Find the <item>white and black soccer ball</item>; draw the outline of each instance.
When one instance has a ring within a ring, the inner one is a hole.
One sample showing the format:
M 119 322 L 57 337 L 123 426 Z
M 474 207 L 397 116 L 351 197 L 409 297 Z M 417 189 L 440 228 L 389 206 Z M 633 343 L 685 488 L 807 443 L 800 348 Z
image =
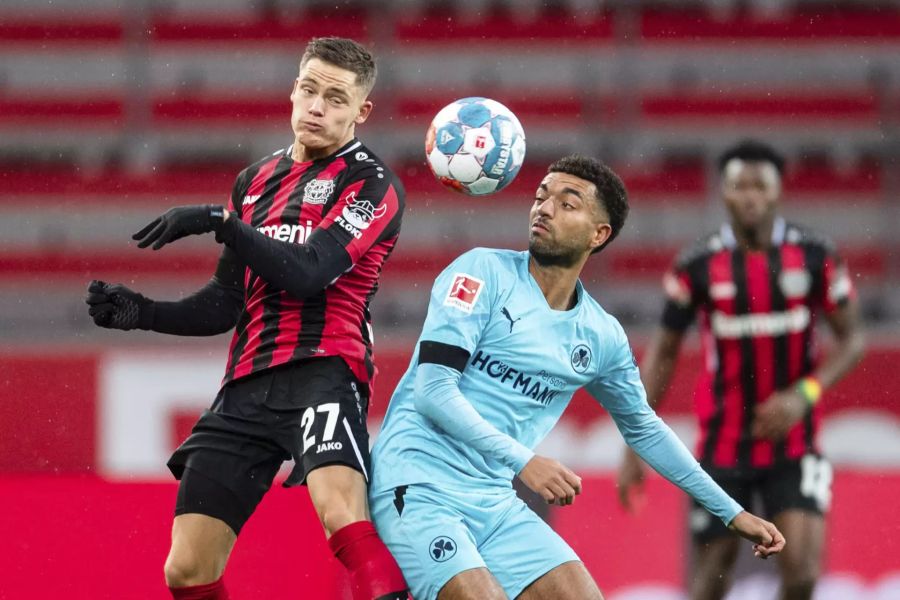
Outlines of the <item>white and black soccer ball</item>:
M 515 178 L 523 163 L 526 148 L 524 131 L 517 117 L 504 105 L 491 99 L 480 97 L 468 97 L 453 102 L 445 107 L 434 117 L 426 136 L 426 151 L 427 161 L 432 172 L 443 185 L 466 194 L 479 196 L 499 191 L 505 187 Z

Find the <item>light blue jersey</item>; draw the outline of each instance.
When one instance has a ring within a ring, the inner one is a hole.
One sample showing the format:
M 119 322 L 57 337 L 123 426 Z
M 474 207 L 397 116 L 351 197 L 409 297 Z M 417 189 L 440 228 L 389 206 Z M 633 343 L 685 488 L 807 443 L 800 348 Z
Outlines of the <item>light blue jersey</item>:
M 373 476 L 371 489 L 376 492 L 413 483 L 444 484 L 455 487 L 511 487 L 511 479 L 533 455 L 532 449 L 539 444 L 556 423 L 577 390 L 583 386 L 610 413 L 628 443 L 657 470 L 693 495 L 719 517 L 729 522 L 741 508 L 704 475 L 695 460 L 648 405 L 635 360 L 622 326 L 577 284 L 577 306 L 564 312 L 551 309 L 528 268 L 528 252 L 477 248 L 459 257 L 437 277 L 419 342 L 436 342 L 468 351 L 469 359 L 457 383 L 460 393 L 485 421 L 509 439 L 509 444 L 497 443 L 487 455 L 471 446 L 480 440 L 462 440 L 448 434 L 417 408 L 416 385 L 420 346 L 416 347 L 411 364 L 395 390 L 373 452 Z
M 565 562 L 579 560 L 569 545 L 519 500 L 510 486 L 512 477 L 534 456 L 533 449 L 555 425 L 576 391 L 584 386 L 612 416 L 627 443 L 658 471 L 695 497 L 700 503 L 728 524 L 742 509 L 710 479 L 680 441 L 649 407 L 634 357 L 621 325 L 592 299 L 578 282 L 576 306 L 566 311 L 552 310 L 529 271 L 529 253 L 481 248 L 466 253 L 453 262 L 435 281 L 424 327 L 410 365 L 394 393 L 373 451 L 370 505 L 375 526 L 402 569 L 415 598 L 435 599 L 446 582 L 462 571 L 485 566 L 493 573 L 509 597 L 516 597 L 533 581 Z

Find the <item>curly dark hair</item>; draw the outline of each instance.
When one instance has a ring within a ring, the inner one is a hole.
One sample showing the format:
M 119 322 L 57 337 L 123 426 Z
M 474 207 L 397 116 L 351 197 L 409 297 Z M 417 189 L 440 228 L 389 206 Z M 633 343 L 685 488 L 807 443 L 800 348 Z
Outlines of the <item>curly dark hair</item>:
M 612 229 L 610 237 L 601 245 L 594 249 L 591 253 L 597 253 L 615 239 L 623 227 L 629 211 L 627 192 L 623 182 L 614 171 L 602 162 L 594 158 L 574 154 L 558 159 L 548 167 L 547 173 L 559 172 L 569 174 L 593 183 L 598 191 L 597 203 L 599 208 L 605 209 L 609 217 L 609 223 Z
M 751 139 L 746 139 L 728 149 L 719 157 L 718 164 L 719 171 L 721 174 L 731 160 L 737 159 L 749 162 L 766 162 L 772 164 L 777 170 L 780 177 L 783 177 L 785 166 L 785 158 L 771 146 L 762 142 Z
M 352 72 L 357 75 L 356 84 L 362 87 L 367 94 L 371 92 L 377 76 L 377 67 L 373 56 L 367 49 L 357 42 L 348 38 L 332 37 L 320 37 L 311 39 L 307 45 L 300 61 L 300 69 L 310 60 L 314 58 Z

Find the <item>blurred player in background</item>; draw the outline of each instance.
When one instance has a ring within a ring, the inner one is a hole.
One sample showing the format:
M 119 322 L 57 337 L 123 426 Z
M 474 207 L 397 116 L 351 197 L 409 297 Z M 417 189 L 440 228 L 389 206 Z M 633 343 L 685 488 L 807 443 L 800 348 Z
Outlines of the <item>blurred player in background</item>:
M 373 452 L 373 481 L 369 491 L 373 517 L 379 532 L 401 566 L 416 600 L 539 598 L 555 600 L 601 598 L 599 589 L 572 549 L 515 495 L 510 482 L 514 474 L 549 503 L 569 505 L 581 491 L 581 478 L 555 460 L 536 455 L 533 449 L 557 422 L 576 390 L 584 386 L 610 413 L 628 443 L 665 476 L 696 498 L 727 525 L 753 542 L 761 557 L 780 552 L 785 540 L 774 526 L 746 512 L 704 473 L 695 459 L 647 405 L 638 370 L 622 327 L 587 294 L 578 277 L 589 256 L 607 245 L 622 229 L 628 209 L 625 187 L 612 170 L 595 160 L 571 155 L 552 164 L 539 186 L 530 214 L 529 251 L 475 249 L 457 258 L 436 280 L 425 324 L 409 368 L 396 388 Z
M 406 587 L 398 567 L 370 523 L 366 497 L 369 468 L 366 416 L 374 367 L 368 305 L 377 288 L 378 276 L 399 235 L 405 195 L 395 175 L 355 137 L 355 127 L 366 120 L 374 105 L 367 99 L 376 79 L 376 67 L 370 52 L 352 40 L 319 37 L 308 44 L 291 94 L 294 143 L 242 171 L 235 182 L 229 206 L 192 206 L 173 208 L 134 235 L 142 249 L 153 243 L 154 251 L 184 236 L 212 232 L 224 247 L 214 276 L 200 292 L 176 302 L 153 301 L 123 286 L 92 281 L 87 301 L 98 326 L 127 330 L 138 328 L 177 335 L 214 335 L 235 328 L 221 392 L 167 464 L 180 483 L 165 578 L 175 599 L 228 598 L 221 577 L 237 535 L 269 488 L 283 461 L 293 458 L 296 464 L 284 486 L 306 484 L 331 548 L 350 573 L 355 600 L 407 598 Z
M 700 427 L 699 462 L 727 492 L 745 506 L 751 506 L 755 495 L 761 498 L 766 515 L 791 542 L 779 556 L 783 599 L 810 599 L 818 575 L 824 539 L 824 514 L 830 501 L 831 467 L 819 452 L 815 438 L 819 420 L 818 404 L 823 390 L 834 384 L 860 360 L 863 348 L 854 289 L 846 267 L 827 240 L 779 216 L 784 161 L 770 146 L 749 140 L 727 151 L 719 160 L 723 198 L 731 219 L 717 231 L 683 253 L 664 279 L 666 300 L 661 326 L 643 357 L 642 372 L 650 406 L 658 407 L 670 380 L 685 331 L 700 311 L 706 368 L 695 401 Z M 690 594 L 694 600 L 723 598 L 739 546 L 731 535 L 696 504 L 690 520 L 697 555 Z M 619 500 L 630 509 L 644 476 L 641 460 L 627 448 L 619 474 Z M 815 365 L 814 323 L 821 310 L 836 339 L 836 347 L 819 367 Z

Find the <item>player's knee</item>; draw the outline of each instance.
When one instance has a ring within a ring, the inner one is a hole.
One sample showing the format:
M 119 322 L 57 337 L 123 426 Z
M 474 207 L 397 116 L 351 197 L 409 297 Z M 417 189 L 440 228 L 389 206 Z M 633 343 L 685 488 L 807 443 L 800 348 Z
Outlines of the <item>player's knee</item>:
M 329 536 L 346 526 L 362 519 L 355 515 L 346 504 L 337 504 L 328 506 L 317 507 L 317 512 L 321 523 Z
M 810 561 L 802 561 L 802 560 L 793 565 L 786 565 L 782 572 L 782 584 L 785 590 L 787 598 L 808 598 L 814 587 L 819 575 L 819 571 L 818 566 Z
M 167 587 L 184 587 L 211 583 L 219 579 L 222 575 L 221 570 L 207 561 L 202 561 L 199 556 L 193 554 L 179 553 L 170 553 L 164 565 L 164 574 Z

